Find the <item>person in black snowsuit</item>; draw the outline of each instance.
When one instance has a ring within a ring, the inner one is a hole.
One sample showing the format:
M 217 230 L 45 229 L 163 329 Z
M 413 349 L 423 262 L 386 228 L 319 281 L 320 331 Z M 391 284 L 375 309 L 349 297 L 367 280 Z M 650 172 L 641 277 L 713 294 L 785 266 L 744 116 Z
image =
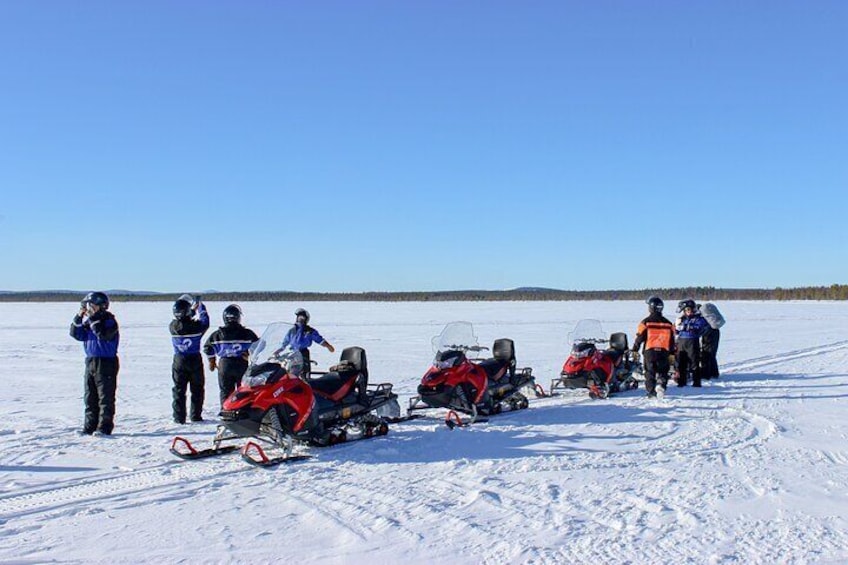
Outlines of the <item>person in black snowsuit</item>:
M 82 342 L 85 351 L 84 398 L 85 409 L 82 433 L 89 435 L 96 433 L 110 436 L 114 427 L 115 403 L 119 363 L 117 354 L 120 337 L 118 324 L 113 314 L 108 311 L 109 301 L 107 295 L 101 292 L 90 292 L 81 302 L 81 306 L 70 327 L 70 336 Z
M 701 353 L 701 378 L 707 380 L 720 377 L 717 359 L 717 354 L 720 338 L 720 329 L 711 325 L 708 318 L 708 328 L 701 337 L 700 343 Z M 697 305 L 699 312 L 701 305 Z
M 234 390 L 247 369 L 248 363 L 248 347 L 259 339 L 255 333 L 241 324 L 242 312 L 239 306 L 235 304 L 231 304 L 224 309 L 223 314 L 224 325 L 210 335 L 204 345 L 203 350 L 208 358 L 208 366 L 210 371 L 218 370 L 218 379 L 221 404 Z
M 679 387 L 685 387 L 691 374 L 693 387 L 701 387 L 702 374 L 700 364 L 700 340 L 704 333 L 709 329 L 709 325 L 697 310 L 695 300 L 687 299 L 680 302 L 677 309 L 682 315 L 676 320 L 677 339 L 677 360 L 678 368 L 677 383 Z
M 643 355 L 646 379 L 645 383 L 647 396 L 651 398 L 657 396 L 657 386 L 664 395 L 666 389 L 670 367 L 670 357 L 675 350 L 674 333 L 674 325 L 661 314 L 665 305 L 659 297 L 653 296 L 647 299 L 649 315 L 639 323 L 632 350 L 637 353 L 644 343 L 644 351 Z
M 174 353 L 172 371 L 173 388 L 172 392 L 173 400 L 172 405 L 174 422 L 184 424 L 186 420 L 186 389 L 190 388 L 190 420 L 196 422 L 203 421 L 202 416 L 205 378 L 202 357 L 200 352 L 202 336 L 209 328 L 209 318 L 204 304 L 200 301 L 200 297 L 193 298 L 189 295 L 184 295 L 173 304 L 173 312 L 174 318 L 169 325 Z

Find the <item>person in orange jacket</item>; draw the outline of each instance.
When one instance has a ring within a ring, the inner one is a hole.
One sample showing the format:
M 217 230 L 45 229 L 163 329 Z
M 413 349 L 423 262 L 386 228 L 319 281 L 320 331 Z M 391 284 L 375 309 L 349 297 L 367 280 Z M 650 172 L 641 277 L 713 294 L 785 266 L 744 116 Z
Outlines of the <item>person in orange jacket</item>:
M 664 304 L 658 296 L 651 296 L 645 301 L 648 305 L 649 315 L 640 322 L 637 331 L 632 350 L 638 354 L 640 348 L 644 345 L 644 351 L 643 355 L 646 379 L 645 384 L 648 398 L 652 398 L 665 393 L 667 386 L 670 367 L 670 358 L 675 351 L 674 324 L 662 315 Z

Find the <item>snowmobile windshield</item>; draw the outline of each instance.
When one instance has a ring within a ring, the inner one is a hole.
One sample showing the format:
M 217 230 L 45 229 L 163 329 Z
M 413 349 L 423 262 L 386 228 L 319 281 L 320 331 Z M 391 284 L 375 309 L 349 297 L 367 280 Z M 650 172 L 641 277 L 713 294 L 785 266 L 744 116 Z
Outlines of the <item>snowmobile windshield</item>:
M 300 352 L 281 347 L 283 339 L 293 326 L 291 323 L 275 322 L 268 326 L 258 341 L 252 344 L 249 349 L 249 366 L 244 378 L 257 378 L 263 375 L 267 378 L 268 374 L 274 373 L 281 365 L 289 375 L 298 376 L 303 372 L 303 358 Z
M 450 351 L 480 351 L 477 337 L 474 333 L 473 326 L 470 322 L 452 322 L 445 326 L 441 333 L 432 339 L 432 344 L 434 353 Z
M 595 319 L 584 319 L 579 321 L 568 335 L 568 342 L 573 345 L 581 343 L 601 343 L 606 342 L 608 338 L 603 329 L 601 322 Z

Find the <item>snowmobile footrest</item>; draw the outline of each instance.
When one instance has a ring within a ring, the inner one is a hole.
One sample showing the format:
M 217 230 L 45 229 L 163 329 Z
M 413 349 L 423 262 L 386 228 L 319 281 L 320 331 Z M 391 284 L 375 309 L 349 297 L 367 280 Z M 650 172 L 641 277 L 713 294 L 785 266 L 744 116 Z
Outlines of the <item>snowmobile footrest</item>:
M 310 455 L 286 455 L 269 458 L 260 445 L 250 440 L 241 450 L 241 456 L 244 461 L 252 465 L 259 467 L 268 468 L 275 467 L 283 463 L 289 463 L 302 460 L 309 459 Z M 259 458 L 257 459 L 251 456 L 251 451 L 256 451 Z
M 382 418 L 388 423 L 393 424 L 400 423 L 421 418 L 424 416 L 421 414 L 408 414 L 407 416 L 391 418 L 386 417 Z
M 221 455 L 237 450 L 239 446 L 228 446 L 215 448 L 211 448 L 199 450 L 195 449 L 187 439 L 177 436 L 173 440 L 170 452 L 180 458 L 186 460 L 192 460 L 199 459 Z M 184 445 L 188 451 L 179 451 L 177 448 L 178 443 Z

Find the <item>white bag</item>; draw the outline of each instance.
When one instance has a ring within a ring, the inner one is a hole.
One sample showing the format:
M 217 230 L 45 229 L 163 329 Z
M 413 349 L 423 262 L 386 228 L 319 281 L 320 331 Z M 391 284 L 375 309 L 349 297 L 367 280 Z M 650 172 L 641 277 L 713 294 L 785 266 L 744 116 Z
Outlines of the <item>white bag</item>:
M 706 303 L 701 306 L 701 314 L 707 321 L 711 328 L 718 330 L 720 328 L 727 322 L 715 305 L 711 303 Z

